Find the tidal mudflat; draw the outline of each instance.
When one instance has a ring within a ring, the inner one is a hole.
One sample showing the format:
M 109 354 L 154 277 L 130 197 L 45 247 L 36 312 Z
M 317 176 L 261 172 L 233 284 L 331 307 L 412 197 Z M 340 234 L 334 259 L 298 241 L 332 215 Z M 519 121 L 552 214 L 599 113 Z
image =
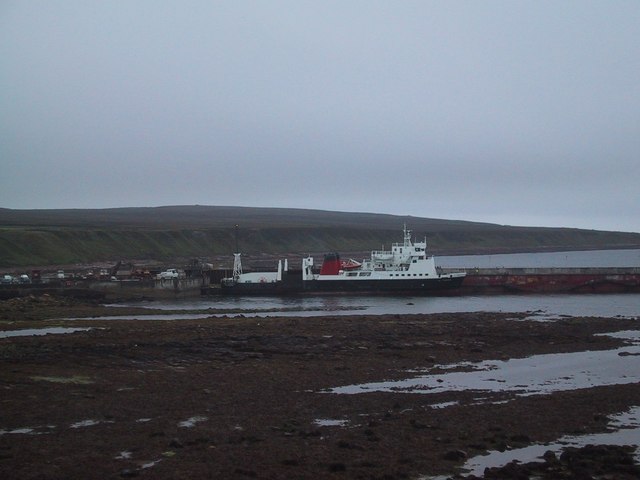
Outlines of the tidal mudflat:
M 612 418 L 624 424 L 640 403 L 636 344 L 640 321 L 635 318 L 564 317 L 544 322 L 526 318 L 531 314 L 476 312 L 469 313 L 295 316 L 263 318 L 208 318 L 154 321 L 100 320 L 101 307 L 50 302 L 41 307 L 0 305 L 2 331 L 55 327 L 85 329 L 56 334 L 0 338 L 0 477 L 10 479 L 41 478 L 425 478 L 457 474 L 483 476 L 482 468 L 471 467 L 473 459 L 486 454 L 555 445 L 571 438 L 612 433 Z M 608 469 L 617 478 L 637 478 L 636 447 L 630 439 L 621 446 L 600 445 L 593 451 L 579 445 L 567 445 L 596 460 L 582 464 L 599 471 Z M 617 364 L 613 382 L 595 370 L 603 358 Z M 349 386 L 368 386 L 352 392 L 338 390 Z M 59 320 L 79 316 L 95 317 L 85 320 Z M 556 455 L 559 466 L 562 451 L 545 455 Z M 422 378 L 411 386 L 402 382 Z

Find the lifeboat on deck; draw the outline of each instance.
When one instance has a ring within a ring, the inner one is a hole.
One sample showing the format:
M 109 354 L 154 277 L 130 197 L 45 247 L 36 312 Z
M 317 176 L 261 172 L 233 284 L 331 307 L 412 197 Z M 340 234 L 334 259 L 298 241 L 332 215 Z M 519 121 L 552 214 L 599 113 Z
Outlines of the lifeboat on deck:
M 341 269 L 344 270 L 354 270 L 359 268 L 363 265 L 361 263 L 356 261 L 357 260 L 350 259 L 348 260 L 342 260 L 341 263 Z

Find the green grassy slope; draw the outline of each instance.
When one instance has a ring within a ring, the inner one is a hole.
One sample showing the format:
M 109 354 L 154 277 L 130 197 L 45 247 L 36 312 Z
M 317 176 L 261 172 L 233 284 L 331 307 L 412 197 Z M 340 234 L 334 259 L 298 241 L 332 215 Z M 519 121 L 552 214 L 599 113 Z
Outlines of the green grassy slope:
M 426 236 L 433 253 L 471 253 L 543 250 L 640 247 L 640 234 L 572 229 L 512 227 L 482 223 L 362 213 L 331 212 L 312 210 L 232 207 L 176 206 L 177 207 L 58 210 L 18 210 L 0 209 L 0 267 L 64 264 L 120 259 L 151 259 L 164 260 L 179 257 L 205 257 L 229 254 L 235 249 L 235 224 L 239 225 L 240 249 L 246 253 L 315 253 L 335 250 L 342 252 L 366 252 L 401 240 L 401 229 L 405 222 L 418 238 Z

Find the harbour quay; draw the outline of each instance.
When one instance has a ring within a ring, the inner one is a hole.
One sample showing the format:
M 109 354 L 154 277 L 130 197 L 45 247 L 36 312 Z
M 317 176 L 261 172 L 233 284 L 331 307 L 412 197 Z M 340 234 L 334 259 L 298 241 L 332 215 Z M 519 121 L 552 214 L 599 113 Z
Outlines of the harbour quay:
M 595 268 L 585 267 L 583 268 L 484 268 L 464 269 L 467 274 L 461 287 L 454 293 L 458 295 L 483 294 L 552 293 L 635 293 L 640 292 L 640 267 L 621 267 Z

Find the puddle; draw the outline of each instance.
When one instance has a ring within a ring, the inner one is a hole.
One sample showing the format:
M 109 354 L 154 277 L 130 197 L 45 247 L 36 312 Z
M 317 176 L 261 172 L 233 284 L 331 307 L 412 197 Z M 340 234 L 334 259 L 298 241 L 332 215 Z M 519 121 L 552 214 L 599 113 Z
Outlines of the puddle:
M 591 351 L 560 354 L 537 355 L 524 359 L 513 359 L 506 361 L 486 361 L 472 365 L 473 371 L 428 375 L 400 381 L 378 382 L 332 388 L 329 393 L 352 394 L 372 392 L 421 393 L 426 394 L 470 390 L 500 392 L 512 391 L 521 395 L 549 394 L 554 392 L 601 386 L 635 383 L 640 382 L 640 347 L 635 346 L 606 351 Z
M 80 331 L 87 331 L 93 328 L 71 327 L 48 327 L 50 328 L 27 329 L 8 331 L 4 331 L 0 332 L 0 338 L 4 338 L 24 336 L 39 336 L 51 334 L 61 334 L 72 333 Z
M 418 393 L 427 394 L 462 391 L 512 392 L 521 396 L 548 394 L 555 392 L 602 386 L 627 384 L 640 382 L 640 344 L 630 345 L 611 350 L 538 355 L 526 358 L 503 361 L 494 360 L 475 363 L 467 363 L 445 366 L 446 369 L 464 367 L 471 370 L 420 376 L 406 380 L 370 383 L 338 387 L 325 391 L 330 393 L 351 394 L 374 392 Z M 640 339 L 640 331 L 627 331 L 611 334 L 619 338 L 635 340 Z
M 74 429 L 86 427 L 93 426 L 97 425 L 101 423 L 106 423 L 108 422 L 103 422 L 96 420 L 89 419 L 81 421 L 74 423 L 69 426 Z M 112 423 L 114 422 L 109 422 Z
M 0 429 L 0 435 L 11 434 L 41 435 L 46 434 L 52 433 L 52 430 L 56 428 L 55 426 L 51 425 L 46 426 L 26 427 L 13 429 L 11 430 Z
M 609 432 L 579 436 L 564 436 L 554 443 L 541 445 L 533 445 L 523 448 L 503 452 L 493 451 L 488 454 L 472 458 L 466 462 L 462 469 L 466 475 L 482 476 L 486 467 L 500 467 L 515 460 L 524 463 L 542 460 L 544 453 L 550 450 L 557 454 L 561 452 L 565 447 L 583 447 L 590 444 L 595 445 L 613 445 L 617 446 L 632 445 L 636 446 L 635 461 L 640 463 L 640 453 L 639 449 L 640 441 L 640 407 L 635 406 L 627 412 L 612 417 L 608 427 L 614 429 Z
M 178 426 L 184 428 L 190 428 L 194 427 L 196 423 L 203 422 L 209 419 L 205 416 L 195 416 L 183 421 L 178 423 Z
M 132 452 L 128 451 L 122 451 L 115 457 L 113 458 L 118 459 L 130 459 L 132 455 Z
M 607 336 L 615 338 L 631 340 L 634 344 L 640 342 L 640 331 L 636 330 L 626 330 L 624 331 L 613 332 L 609 333 L 595 334 L 595 336 Z
M 35 381 L 44 381 L 52 383 L 70 384 L 81 385 L 87 385 L 95 382 L 89 377 L 81 375 L 76 375 L 69 377 L 47 376 L 35 376 L 29 377 Z
M 344 427 L 348 425 L 348 420 L 332 419 L 317 419 L 313 421 L 315 422 L 314 423 L 319 426 L 333 426 Z
M 437 404 L 433 404 L 429 405 L 429 407 L 435 409 L 439 409 L 446 408 L 452 406 L 459 405 L 459 401 L 452 401 L 448 402 L 445 402 Z
M 147 469 L 152 467 L 156 465 L 161 462 L 162 459 L 157 459 L 159 460 L 152 461 L 144 464 L 139 468 L 143 469 Z

